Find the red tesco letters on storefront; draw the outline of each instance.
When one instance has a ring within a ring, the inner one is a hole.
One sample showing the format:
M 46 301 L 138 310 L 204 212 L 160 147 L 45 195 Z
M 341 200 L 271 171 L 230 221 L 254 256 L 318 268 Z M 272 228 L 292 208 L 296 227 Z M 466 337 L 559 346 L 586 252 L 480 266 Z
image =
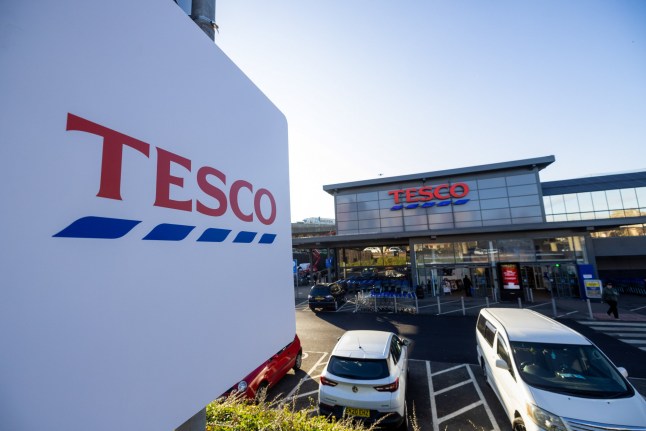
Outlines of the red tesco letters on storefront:
M 469 192 L 469 186 L 465 183 L 459 182 L 451 185 L 447 184 L 442 184 L 435 186 L 425 186 L 417 188 L 410 188 L 388 191 L 389 195 L 393 196 L 395 204 L 401 204 L 403 198 L 405 203 L 426 202 L 434 199 L 443 200 L 454 198 L 458 199 L 466 196 Z

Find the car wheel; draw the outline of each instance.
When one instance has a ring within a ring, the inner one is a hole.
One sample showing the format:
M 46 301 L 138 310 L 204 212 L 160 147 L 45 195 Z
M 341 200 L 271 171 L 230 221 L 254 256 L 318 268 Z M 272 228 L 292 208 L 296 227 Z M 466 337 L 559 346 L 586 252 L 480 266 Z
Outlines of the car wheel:
M 264 381 L 259 384 L 259 385 L 256 391 L 255 396 L 255 401 L 258 402 L 267 398 L 267 391 L 269 386 L 268 382 Z
M 521 418 L 516 418 L 513 423 L 512 425 L 513 431 L 526 431 L 526 428 L 524 422 Z
M 403 421 L 398 428 L 398 430 L 403 431 L 408 431 L 409 427 L 409 420 L 407 406 L 407 402 L 405 402 L 404 415 L 404 419 Z
M 299 351 L 296 357 L 295 362 L 293 368 L 294 371 L 298 371 L 301 367 L 302 363 L 302 351 Z

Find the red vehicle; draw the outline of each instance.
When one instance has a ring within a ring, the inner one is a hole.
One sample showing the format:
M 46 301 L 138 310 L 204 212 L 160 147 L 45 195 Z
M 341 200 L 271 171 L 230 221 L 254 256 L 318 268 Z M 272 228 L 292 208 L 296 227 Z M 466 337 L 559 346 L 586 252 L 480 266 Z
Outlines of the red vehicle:
M 228 396 L 238 392 L 248 399 L 256 399 L 262 389 L 272 387 L 285 376 L 290 369 L 296 371 L 300 369 L 302 361 L 302 350 L 300 340 L 296 334 L 294 340 L 266 361 L 259 366 L 242 380 L 225 392 L 222 396 Z

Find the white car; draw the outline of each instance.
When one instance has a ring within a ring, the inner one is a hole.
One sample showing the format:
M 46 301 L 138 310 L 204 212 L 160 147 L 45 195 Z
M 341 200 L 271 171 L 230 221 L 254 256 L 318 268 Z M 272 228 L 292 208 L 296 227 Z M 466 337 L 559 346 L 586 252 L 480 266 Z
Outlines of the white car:
M 346 331 L 339 340 L 332 352 L 326 368 L 320 376 L 319 395 L 319 414 L 340 418 L 349 416 L 367 423 L 373 423 L 380 420 L 380 426 L 407 427 L 408 420 L 406 400 L 408 365 L 408 341 L 391 332 L 364 330 Z
M 378 247 L 367 247 L 362 251 L 367 252 L 369 252 L 373 254 L 379 255 L 382 253 L 382 249 Z
M 476 332 L 478 358 L 486 379 L 501 403 L 514 431 L 585 431 L 646 431 L 646 402 L 628 381 L 626 369 L 616 367 L 591 341 L 572 329 L 543 315 L 527 309 L 497 308 L 482 309 L 478 318 Z

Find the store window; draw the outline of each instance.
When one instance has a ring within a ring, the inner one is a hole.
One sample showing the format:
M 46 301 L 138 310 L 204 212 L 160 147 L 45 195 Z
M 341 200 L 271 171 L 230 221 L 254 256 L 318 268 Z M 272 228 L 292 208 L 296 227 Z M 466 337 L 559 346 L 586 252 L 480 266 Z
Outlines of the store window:
M 559 222 L 616 218 L 637 217 L 646 215 L 646 186 L 637 188 L 630 188 L 560 195 L 544 196 L 545 220 L 549 222 Z M 645 236 L 646 232 L 642 225 L 632 225 L 609 231 L 595 233 L 594 237 L 623 236 Z
M 518 261 L 522 262 L 534 260 L 534 247 L 532 239 L 511 239 L 509 240 L 497 240 L 494 242 L 499 262 L 500 261 Z

